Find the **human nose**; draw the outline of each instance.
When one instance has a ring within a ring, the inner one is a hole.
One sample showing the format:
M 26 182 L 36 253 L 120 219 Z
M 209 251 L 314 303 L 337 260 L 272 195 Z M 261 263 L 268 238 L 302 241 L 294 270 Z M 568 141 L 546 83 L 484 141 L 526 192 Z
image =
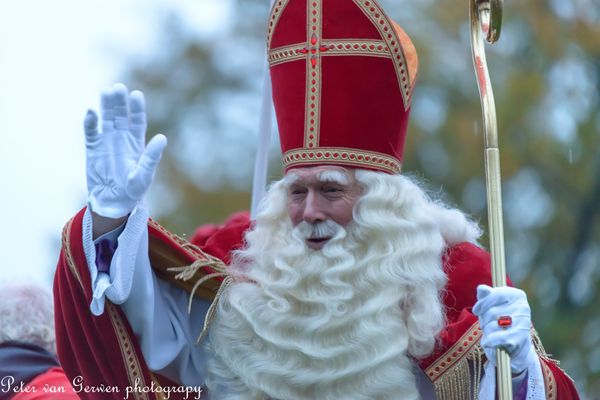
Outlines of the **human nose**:
M 327 219 L 326 214 L 323 209 L 321 202 L 318 195 L 313 192 L 308 192 L 305 202 L 305 206 L 303 216 L 303 220 L 311 224 L 324 221 Z

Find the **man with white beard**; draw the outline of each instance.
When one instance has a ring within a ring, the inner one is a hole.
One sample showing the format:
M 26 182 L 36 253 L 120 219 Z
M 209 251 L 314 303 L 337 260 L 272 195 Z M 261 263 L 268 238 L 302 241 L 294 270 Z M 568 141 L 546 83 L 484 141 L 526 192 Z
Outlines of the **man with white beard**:
M 420 189 L 405 177 L 362 170 L 350 170 L 338 167 L 311 167 L 292 172 L 271 187 L 263 211 L 256 220 L 256 228 L 247 235 L 248 247 L 239 253 L 235 272 L 237 281 L 221 300 L 216 319 L 211 326 L 210 343 L 213 358 L 209 364 L 209 391 L 221 399 L 237 398 L 262 399 L 266 394 L 276 399 L 366 399 L 419 398 L 411 359 L 421 359 L 432 352 L 436 336 L 445 324 L 440 295 L 447 280 L 441 265 L 443 252 L 447 245 L 442 231 L 450 241 L 476 239 L 478 230 L 456 211 L 447 210 L 427 199 Z
M 511 356 L 514 396 L 518 399 L 577 399 L 571 379 L 544 353 L 531 327 L 531 316 L 525 293 L 511 287 L 491 289 L 490 256 L 475 244 L 480 230 L 461 213 L 429 199 L 417 184 L 400 174 L 411 99 L 418 65 L 416 52 L 407 34 L 372 0 L 279 0 L 272 9 L 267 38 L 274 98 L 286 176 L 270 187 L 255 221 L 238 214 L 219 227 L 202 227 L 188 243 L 150 220 L 143 200 L 167 141 L 158 134 L 145 145 L 146 118 L 143 95 L 118 84 L 102 93 L 101 130 L 96 113 L 90 110 L 85 121 L 89 205 L 66 225 L 55 285 L 58 349 L 64 370 L 72 377 L 81 376 L 88 387 L 111 385 L 121 391 L 113 395 L 91 391 L 79 394 L 85 399 L 123 398 L 123 393 L 134 387 L 137 398 L 155 399 L 167 391 L 170 399 L 190 388 L 207 392 L 212 400 L 243 399 L 495 399 L 495 349 L 504 347 Z M 199 294 L 191 299 L 191 314 L 187 314 L 188 292 Z M 200 346 L 195 344 L 195 336 L 202 330 Z

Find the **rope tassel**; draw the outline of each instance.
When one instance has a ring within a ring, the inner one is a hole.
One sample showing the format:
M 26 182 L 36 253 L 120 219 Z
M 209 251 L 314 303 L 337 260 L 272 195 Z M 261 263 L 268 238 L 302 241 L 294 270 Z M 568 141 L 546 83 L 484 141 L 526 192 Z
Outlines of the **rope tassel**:
M 170 268 L 167 270 L 178 273 L 174 278 L 186 281 L 193 279 L 196 274 L 204 267 L 208 267 L 216 272 L 208 274 L 197 280 L 190 293 L 188 305 L 188 314 L 191 314 L 194 295 L 198 289 L 205 283 L 212 279 L 219 278 L 224 278 L 206 314 L 202 330 L 196 341 L 196 344 L 200 343 L 205 337 L 207 333 L 211 323 L 214 319 L 216 315 L 218 303 L 223 293 L 233 282 L 233 277 L 221 261 L 211 256 L 207 259 L 199 259 L 190 265 Z

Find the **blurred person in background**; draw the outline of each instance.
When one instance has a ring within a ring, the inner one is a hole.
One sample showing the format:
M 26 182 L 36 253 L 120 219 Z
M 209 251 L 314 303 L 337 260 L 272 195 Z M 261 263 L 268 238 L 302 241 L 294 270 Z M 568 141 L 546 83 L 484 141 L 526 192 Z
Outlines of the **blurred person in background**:
M 182 387 L 199 388 L 214 400 L 239 399 L 495 399 L 495 349 L 506 348 L 510 355 L 515 399 L 578 399 L 572 381 L 544 351 L 533 329 L 526 293 L 513 287 L 491 288 L 490 256 L 477 243 L 481 230 L 463 213 L 430 199 L 417 183 L 400 174 L 412 95 L 418 70 L 417 53 L 409 37 L 373 0 L 355 1 L 290 0 L 276 3 L 272 11 L 267 38 L 275 107 L 279 126 L 285 177 L 271 185 L 255 220 L 251 221 L 246 213 L 234 214 L 225 224 L 200 227 L 188 243 L 150 219 L 144 198 L 165 147 L 167 137 L 157 134 L 146 144 L 146 114 L 143 94 L 118 84 L 102 93 L 100 116 L 90 110 L 85 119 L 87 162 L 88 204 L 64 228 L 62 251 L 55 278 L 59 358 L 70 376 L 82 375 L 88 386 L 115 385 L 123 392 L 132 386 L 149 388 L 145 396 L 150 399 Z M 84 399 L 122 398 L 122 394 L 88 394 Z M 195 344 L 199 331 L 201 345 Z
M 44 287 L 32 284 L 8 284 L 0 287 L 0 400 L 67 399 L 78 399 L 69 380 L 60 366 L 56 354 L 56 344 L 52 296 Z

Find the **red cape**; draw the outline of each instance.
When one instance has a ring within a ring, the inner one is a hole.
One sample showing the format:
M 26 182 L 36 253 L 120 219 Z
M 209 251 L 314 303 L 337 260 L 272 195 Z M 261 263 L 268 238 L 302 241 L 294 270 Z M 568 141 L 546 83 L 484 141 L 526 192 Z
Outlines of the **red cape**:
M 182 399 L 186 393 L 176 393 L 177 386 L 160 375 L 151 373 L 145 363 L 138 344 L 126 319 L 119 307 L 107 301 L 104 314 L 98 317 L 91 315 L 90 306 L 92 293 L 89 273 L 82 245 L 83 209 L 64 227 L 62 247 L 54 282 L 55 312 L 58 354 L 62 365 L 70 380 L 81 377 L 82 385 L 74 388 L 82 399 L 123 399 L 126 390 L 150 388 L 145 394 L 143 390 L 134 391 L 129 398 L 154 400 L 161 398 L 161 390 L 172 388 L 171 399 Z M 447 323 L 431 356 L 421 361 L 420 366 L 432 381 L 440 399 L 453 399 L 458 390 L 469 390 L 455 383 L 469 377 L 469 362 L 483 362 L 483 353 L 479 344 L 481 333 L 476 316 L 470 311 L 476 300 L 476 288 L 478 284 L 491 284 L 490 258 L 488 253 L 472 244 L 462 243 L 449 249 L 444 256 L 444 268 L 449 280 L 444 293 Z M 247 212 L 235 214 L 223 225 L 207 225 L 199 228 L 189 242 L 171 233 L 153 221 L 149 221 L 150 260 L 157 275 L 189 291 L 197 279 L 212 271 L 210 264 L 217 262 L 228 264 L 231 250 L 242 245 L 244 232 L 251 226 Z M 579 399 L 571 379 L 540 350 L 540 354 L 548 399 L 572 400 Z M 192 279 L 185 282 L 174 278 L 174 273 L 167 268 L 194 264 L 199 267 Z M 217 278 L 203 285 L 195 294 L 212 300 L 221 282 Z

